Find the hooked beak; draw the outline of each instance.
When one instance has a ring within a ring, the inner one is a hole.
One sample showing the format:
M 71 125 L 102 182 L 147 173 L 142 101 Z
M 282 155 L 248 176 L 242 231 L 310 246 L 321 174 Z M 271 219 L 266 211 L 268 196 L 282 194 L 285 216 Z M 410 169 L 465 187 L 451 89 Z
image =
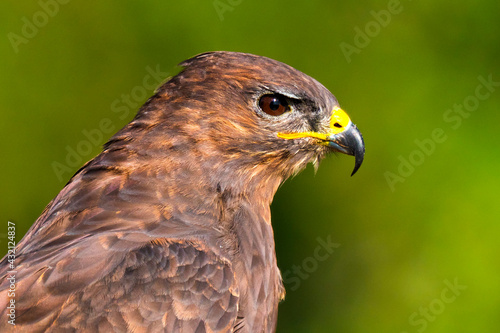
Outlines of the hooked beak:
M 293 133 L 278 133 L 278 137 L 285 139 L 294 139 L 307 137 L 311 137 L 319 139 L 318 144 L 328 146 L 339 152 L 356 157 L 355 158 L 355 165 L 353 170 L 351 176 L 357 172 L 363 161 L 365 152 L 364 141 L 362 135 L 356 126 L 351 121 L 347 114 L 340 108 L 337 107 L 333 109 L 328 133 L 309 132 Z
M 360 167 L 363 161 L 365 152 L 364 141 L 362 135 L 356 126 L 351 122 L 347 129 L 342 132 L 337 134 L 333 134 L 327 137 L 327 145 L 342 153 L 356 157 L 355 158 L 355 165 L 353 170 L 351 176 L 355 174 Z

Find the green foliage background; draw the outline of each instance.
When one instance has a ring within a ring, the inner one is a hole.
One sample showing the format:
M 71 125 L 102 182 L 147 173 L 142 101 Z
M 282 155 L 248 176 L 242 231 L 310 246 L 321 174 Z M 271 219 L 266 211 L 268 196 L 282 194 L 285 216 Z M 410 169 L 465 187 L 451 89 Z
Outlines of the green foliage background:
M 110 118 L 117 130 L 133 117 L 136 107 L 125 120 L 111 110 L 112 103 L 142 84 L 147 65 L 175 75 L 175 65 L 188 57 L 210 50 L 242 51 L 267 56 L 284 62 L 312 76 L 329 88 L 363 133 L 366 143 L 365 164 L 353 178 L 349 177 L 354 161 L 349 156 L 333 156 L 323 162 L 316 175 L 311 167 L 281 187 L 272 206 L 279 265 L 284 273 L 309 263 L 307 277 L 300 279 L 300 285 L 288 283 L 287 300 L 280 305 L 278 332 L 500 332 L 499 185 L 500 156 L 498 147 L 500 91 L 499 86 L 455 129 L 442 118 L 446 111 L 475 94 L 479 75 L 500 82 L 500 5 L 498 1 L 401 1 L 401 11 L 377 31 L 373 13 L 388 9 L 388 2 L 363 0 L 355 2 L 218 0 L 228 6 L 220 18 L 213 1 L 72 1 L 59 7 L 59 12 L 16 52 L 8 38 L 10 32 L 22 36 L 23 16 L 30 20 L 41 9 L 39 1 L 3 1 L 0 5 L 0 113 L 1 190 L 0 197 L 1 252 L 6 253 L 6 221 L 16 222 L 18 241 L 79 166 L 73 167 L 59 181 L 51 163 L 65 161 L 68 146 L 75 148 L 85 137 L 81 130 L 97 129 L 102 118 Z M 401 161 L 419 153 L 415 140 L 430 139 L 434 128 L 441 128 L 446 136 L 414 171 L 391 188 L 386 178 L 387 172 L 397 174 Z M 341 43 L 355 45 L 356 27 L 362 30 L 371 26 L 369 41 L 347 60 L 340 48 Z M 341 244 L 326 260 L 312 264 L 319 238 Z M 442 302 L 442 293 L 450 297 L 445 281 L 455 281 L 467 287 L 451 303 Z M 100 153 L 97 144 L 81 163 Z M 427 317 L 421 312 L 430 307 Z M 101 143 L 112 135 L 107 132 Z

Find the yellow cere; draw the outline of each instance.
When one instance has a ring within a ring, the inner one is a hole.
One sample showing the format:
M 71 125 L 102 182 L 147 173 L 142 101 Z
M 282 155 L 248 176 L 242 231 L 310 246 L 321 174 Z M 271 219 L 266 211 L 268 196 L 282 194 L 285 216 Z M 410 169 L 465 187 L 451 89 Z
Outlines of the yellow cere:
M 284 139 L 294 139 L 307 137 L 311 137 L 326 141 L 331 135 L 337 134 L 343 132 L 349 124 L 350 120 L 349 116 L 341 108 L 335 107 L 332 111 L 332 116 L 331 116 L 329 132 L 325 134 L 316 132 L 311 132 L 289 133 L 278 133 L 277 136 Z M 335 124 L 339 124 L 336 127 Z
M 342 108 L 335 107 L 332 112 L 332 114 L 330 122 L 330 134 L 337 134 L 344 131 L 350 121 L 350 119 L 346 112 L 341 109 Z M 339 124 L 341 126 L 335 126 L 335 124 Z

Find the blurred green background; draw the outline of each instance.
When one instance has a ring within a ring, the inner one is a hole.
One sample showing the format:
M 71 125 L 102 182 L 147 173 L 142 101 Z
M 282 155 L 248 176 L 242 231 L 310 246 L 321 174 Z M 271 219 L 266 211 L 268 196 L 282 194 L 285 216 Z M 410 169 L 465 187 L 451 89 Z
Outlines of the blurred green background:
M 496 1 L 363 1 L 338 3 L 330 1 L 251 1 L 231 0 L 187 2 L 175 1 L 74 1 L 56 6 L 41 6 L 52 1 L 4 2 L 0 3 L 0 67 L 1 153 L 0 230 L 2 253 L 6 252 L 7 221 L 16 222 L 18 241 L 78 167 L 100 152 L 100 145 L 132 118 L 137 108 L 132 106 L 126 118 L 115 112 L 113 103 L 123 106 L 122 95 L 134 95 L 131 104 L 141 105 L 153 91 L 141 89 L 149 68 L 173 75 L 179 70 L 174 65 L 189 57 L 210 50 L 242 51 L 267 56 L 284 62 L 318 79 L 332 91 L 363 133 L 366 144 L 365 164 L 353 178 L 349 177 L 355 160 L 345 156 L 333 156 L 323 161 L 316 175 L 311 166 L 279 189 L 272 207 L 279 267 L 286 276 L 287 298 L 280 306 L 278 332 L 500 332 L 500 259 L 499 192 L 500 68 L 500 3 Z M 64 162 L 69 151 L 87 139 L 83 131 L 96 129 L 103 118 L 110 119 L 114 127 L 73 167 Z M 338 245 L 326 258 L 315 256 L 317 246 L 329 240 Z M 54 161 L 68 167 L 58 177 L 54 170 Z M 433 138 L 433 130 L 442 129 L 439 138 Z

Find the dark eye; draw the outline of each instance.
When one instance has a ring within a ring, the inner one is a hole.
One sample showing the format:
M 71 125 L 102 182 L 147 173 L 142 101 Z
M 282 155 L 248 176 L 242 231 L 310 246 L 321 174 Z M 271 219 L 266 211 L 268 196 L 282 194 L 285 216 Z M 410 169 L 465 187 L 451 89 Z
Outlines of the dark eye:
M 283 96 L 276 94 L 271 95 L 265 95 L 260 98 L 259 105 L 262 111 L 269 115 L 274 116 L 278 116 L 284 113 L 289 110 L 288 104 Z

